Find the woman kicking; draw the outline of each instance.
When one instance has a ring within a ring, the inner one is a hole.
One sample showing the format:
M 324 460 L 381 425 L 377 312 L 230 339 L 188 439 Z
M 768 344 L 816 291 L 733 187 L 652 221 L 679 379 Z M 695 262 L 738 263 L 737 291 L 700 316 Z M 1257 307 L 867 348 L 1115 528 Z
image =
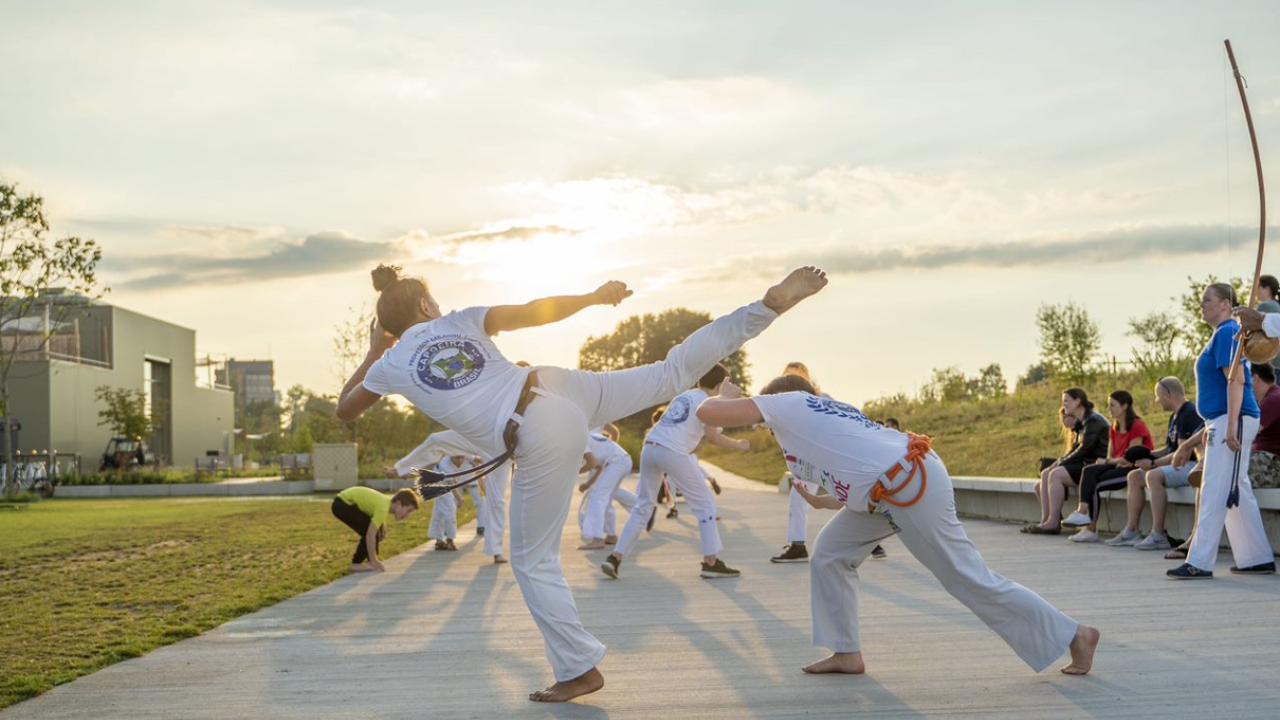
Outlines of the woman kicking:
M 811 566 L 811 607 L 815 645 L 832 649 L 833 656 L 803 668 L 808 673 L 864 673 L 857 617 L 858 569 L 876 543 L 897 532 L 906 548 L 940 580 L 944 587 L 1005 640 L 1019 656 L 1038 673 L 1069 649 L 1072 662 L 1061 671 L 1077 676 L 1089 672 L 1100 635 L 1097 629 L 1078 624 L 1032 591 L 997 574 L 988 567 L 956 517 L 953 489 L 946 469 L 925 438 L 886 428 L 865 417 L 854 407 L 814 395 L 812 385 L 793 374 L 772 380 L 757 398 L 742 398 L 740 389 L 726 383 L 719 398 L 706 401 L 697 412 L 703 422 L 728 428 L 765 422 L 805 480 L 822 485 L 830 494 L 816 497 L 801 484 L 794 485 L 813 506 L 839 510 L 817 536 Z
M 398 269 L 380 265 L 373 273 L 374 287 L 380 292 L 369 352 L 342 391 L 336 414 L 344 420 L 354 419 L 388 393 L 406 397 L 423 413 L 457 432 L 493 458 L 513 446 L 516 469 L 511 498 L 511 565 L 527 605 L 542 635 L 556 683 L 529 696 L 533 701 L 560 702 L 601 689 L 605 681 L 597 668 L 606 648 L 582 626 L 559 560 L 559 545 L 577 475 L 584 454 L 588 429 L 666 402 L 690 386 L 711 367 L 769 326 L 781 314 L 826 285 L 825 274 L 813 267 L 797 269 L 766 292 L 764 298 L 714 320 L 671 349 L 664 361 L 617 372 L 596 373 L 549 367 L 522 369 L 505 358 L 491 339 L 494 334 L 558 322 L 592 305 L 616 305 L 633 293 L 622 282 L 610 281 L 589 294 L 551 297 L 516 306 L 472 307 L 444 315 L 422 279 L 399 277 Z

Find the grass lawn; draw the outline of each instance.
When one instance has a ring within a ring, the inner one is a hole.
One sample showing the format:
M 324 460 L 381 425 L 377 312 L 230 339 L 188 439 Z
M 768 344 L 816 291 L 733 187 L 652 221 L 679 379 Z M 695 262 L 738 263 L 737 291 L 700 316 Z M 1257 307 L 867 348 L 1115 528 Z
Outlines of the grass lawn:
M 5 707 L 110 664 L 202 632 L 234 618 L 334 580 L 343 574 L 358 538 L 330 514 L 330 497 L 265 499 L 186 499 L 52 500 L 21 509 L 0 509 L 0 600 L 0 707 Z M 380 556 L 386 558 L 425 542 L 430 503 L 402 523 L 391 522 Z M 468 501 L 459 522 L 475 517 Z

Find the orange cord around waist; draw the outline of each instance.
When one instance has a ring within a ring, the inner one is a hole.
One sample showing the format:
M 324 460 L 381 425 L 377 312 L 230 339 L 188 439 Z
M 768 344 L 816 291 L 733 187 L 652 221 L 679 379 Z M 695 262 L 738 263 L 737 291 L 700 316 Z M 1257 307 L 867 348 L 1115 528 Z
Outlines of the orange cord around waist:
M 896 464 L 884 473 L 882 480 L 872 487 L 869 500 L 877 504 L 883 502 L 898 507 L 909 507 L 917 503 L 922 499 L 927 487 L 927 471 L 924 466 L 924 459 L 931 450 L 931 437 L 907 433 L 909 440 L 906 454 L 904 459 L 910 463 L 911 469 L 902 482 L 896 485 L 886 486 L 885 481 L 891 482 L 903 469 L 902 463 Z M 909 485 L 917 473 L 920 477 L 920 488 L 913 498 L 907 501 L 900 501 L 894 498 Z

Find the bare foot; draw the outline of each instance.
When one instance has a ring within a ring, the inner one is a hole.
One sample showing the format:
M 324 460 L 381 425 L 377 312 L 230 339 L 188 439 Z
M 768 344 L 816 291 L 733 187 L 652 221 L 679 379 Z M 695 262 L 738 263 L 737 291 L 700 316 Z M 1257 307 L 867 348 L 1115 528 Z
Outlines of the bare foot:
M 865 666 L 860 652 L 853 653 L 834 653 L 828 658 L 804 667 L 803 672 L 811 674 L 864 674 Z
M 812 266 L 807 266 L 793 271 L 780 282 L 769 289 L 763 299 L 765 305 L 779 314 L 784 313 L 805 298 L 816 293 L 824 287 L 828 281 L 824 272 Z
M 530 693 L 529 700 L 536 702 L 565 702 L 577 697 L 595 692 L 605 687 L 603 676 L 595 667 L 586 673 L 572 680 L 556 683 L 545 689 Z
M 348 572 L 352 573 L 367 572 L 371 571 L 373 568 L 366 562 L 362 563 L 350 565 Z
M 505 564 L 509 562 L 501 554 L 493 555 L 493 560 L 494 564 Z
M 604 539 L 605 545 L 616 545 L 618 538 L 616 535 L 607 535 Z
M 604 549 L 606 546 L 604 539 L 596 538 L 598 539 L 592 539 L 577 547 L 578 550 L 593 550 Z
M 1067 666 L 1061 669 L 1062 673 L 1069 675 L 1086 675 L 1091 669 L 1094 655 L 1100 640 L 1100 631 L 1093 627 L 1081 625 L 1070 645 L 1071 663 Z

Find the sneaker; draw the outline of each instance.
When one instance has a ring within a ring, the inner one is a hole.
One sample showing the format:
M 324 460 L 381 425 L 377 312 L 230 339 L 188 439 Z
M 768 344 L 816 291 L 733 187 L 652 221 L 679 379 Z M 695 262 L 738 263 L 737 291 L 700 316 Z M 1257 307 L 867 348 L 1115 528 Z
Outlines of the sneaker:
M 1276 566 L 1275 562 L 1269 562 L 1241 568 L 1236 566 L 1230 567 L 1230 572 L 1234 574 L 1251 575 L 1268 575 L 1276 573 Z
M 1097 532 L 1084 528 L 1068 538 L 1070 542 L 1083 543 L 1096 543 L 1100 541 L 1100 538 Z
M 646 532 L 651 532 L 654 526 L 655 521 L 656 517 L 656 505 L 652 511 L 650 517 L 647 522 L 646 527 Z
M 1092 522 L 1090 517 L 1087 515 L 1078 511 L 1075 511 L 1062 522 L 1063 525 L 1079 527 L 1077 526 L 1087 526 Z
M 485 527 L 481 526 L 476 528 L 476 536 L 479 537 L 483 537 L 485 533 Z
M 709 579 L 726 578 L 731 578 L 740 576 L 740 571 L 729 567 L 724 563 L 722 559 L 718 558 L 714 564 L 701 563 L 700 577 Z
M 887 553 L 881 545 L 877 545 L 871 550 L 870 556 L 874 559 L 881 560 L 887 558 Z
M 1189 563 L 1185 563 L 1176 568 L 1168 570 L 1166 574 L 1170 579 L 1180 580 L 1191 579 L 1212 579 L 1213 575 L 1212 571 L 1205 571 L 1195 567 Z
M 666 516 L 669 519 L 674 519 L 678 517 L 678 509 L 673 506 L 669 511 Z
M 601 569 L 606 576 L 612 579 L 617 579 L 619 576 L 619 572 L 620 560 L 611 554 L 607 557 L 605 562 L 601 564 Z
M 785 546 L 783 551 L 780 555 L 769 558 L 771 562 L 776 563 L 808 562 L 809 556 L 805 543 L 792 543 Z
M 1138 532 L 1125 530 L 1120 534 L 1106 541 L 1105 544 L 1111 547 L 1123 547 L 1136 545 L 1142 538 Z
M 1167 549 L 1171 548 L 1171 542 L 1165 534 L 1153 532 L 1145 538 L 1134 545 L 1135 549 L 1145 551 L 1149 551 Z

